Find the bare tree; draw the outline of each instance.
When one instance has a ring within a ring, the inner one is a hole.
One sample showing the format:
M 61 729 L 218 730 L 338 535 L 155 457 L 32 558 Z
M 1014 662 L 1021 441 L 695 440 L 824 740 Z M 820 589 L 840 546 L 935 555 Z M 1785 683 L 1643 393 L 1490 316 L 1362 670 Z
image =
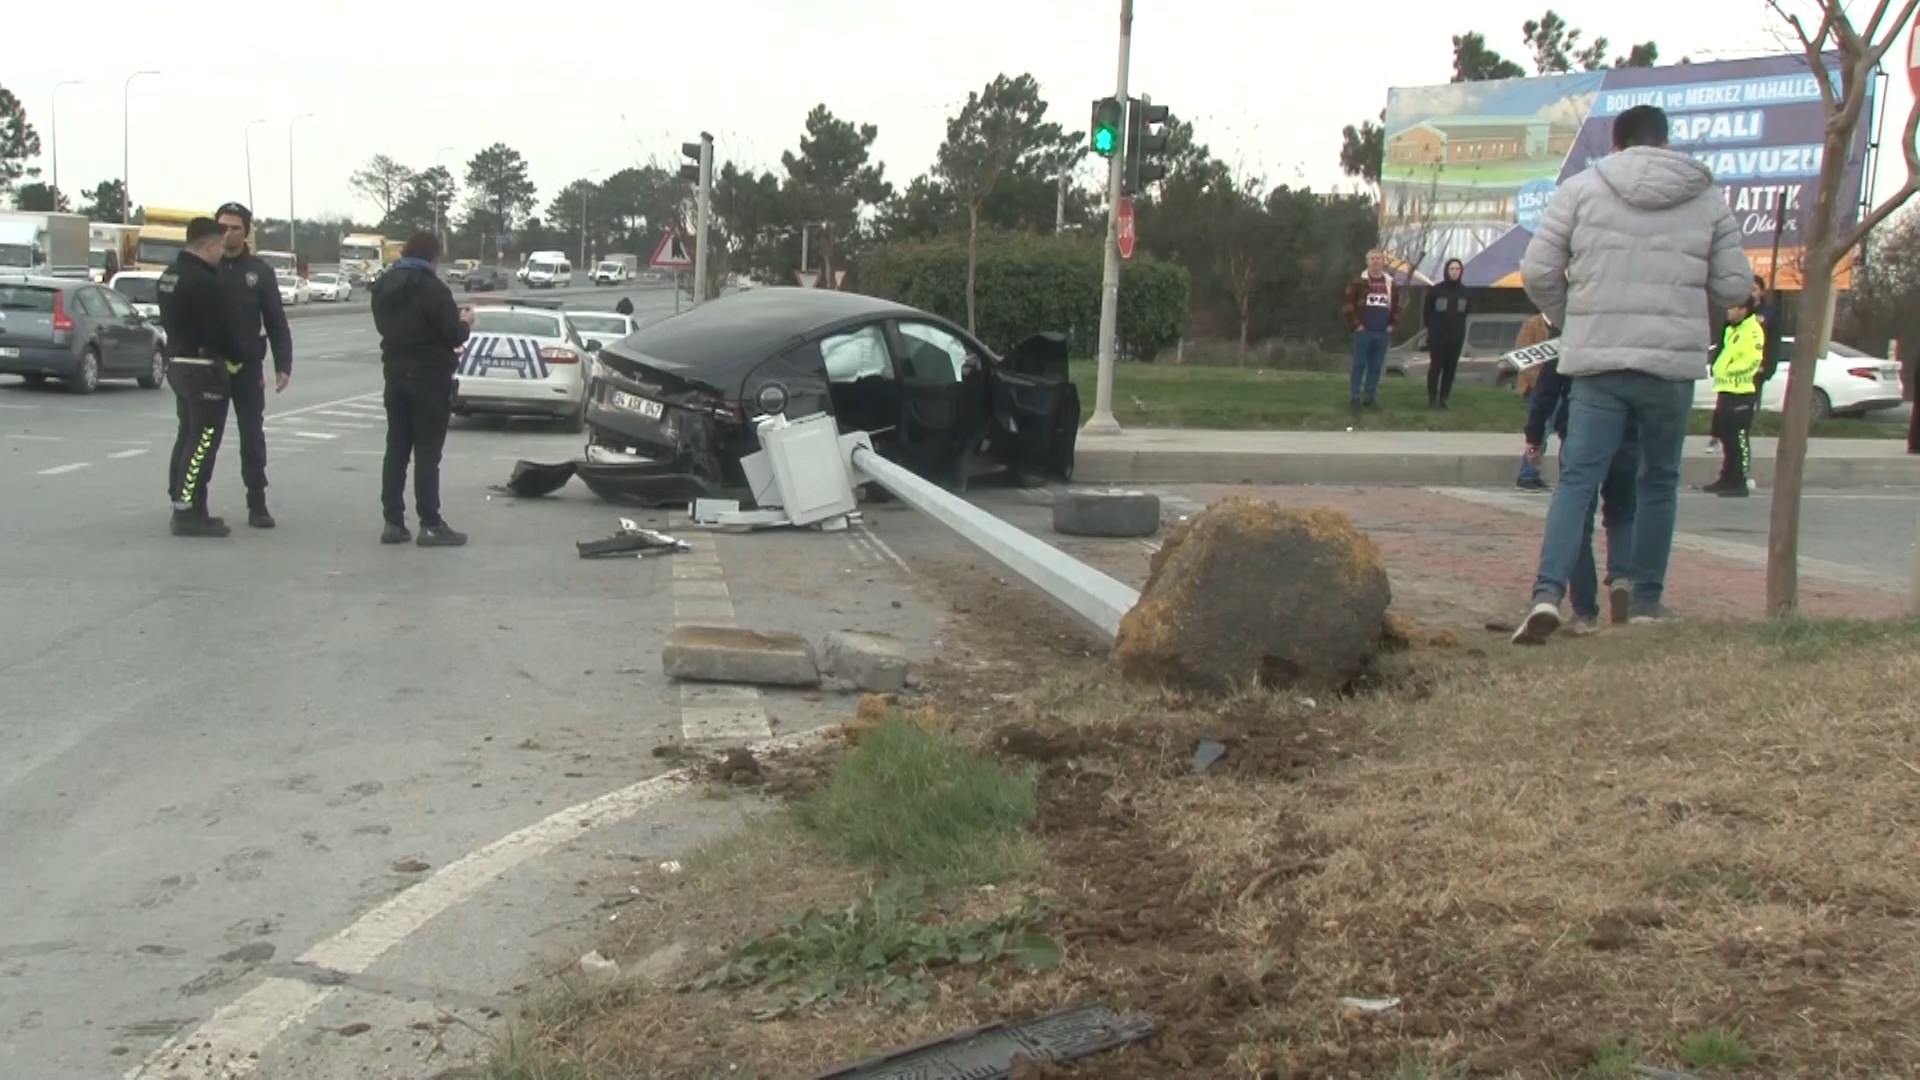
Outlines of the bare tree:
M 1423 269 L 1432 251 L 1437 232 L 1437 212 L 1443 166 L 1433 164 L 1429 169 L 1429 179 L 1419 187 L 1405 181 L 1392 186 L 1382 183 L 1380 235 L 1381 243 L 1391 261 L 1402 264 L 1409 285 L 1429 284 Z
M 1786 9 L 1786 0 L 1768 0 L 1769 7 L 1793 30 L 1818 85 L 1827 117 L 1822 162 L 1812 215 L 1803 223 L 1804 275 L 1798 310 L 1798 332 L 1790 367 L 1781 435 L 1778 446 L 1768 548 L 1767 605 L 1770 614 L 1787 615 L 1797 610 L 1799 522 L 1815 370 L 1834 293 L 1834 272 L 1874 228 L 1920 191 L 1920 150 L 1916 150 L 1916 131 L 1920 126 L 1920 100 L 1916 101 L 1903 126 L 1901 143 L 1908 174 L 1901 187 L 1868 211 L 1850 229 L 1840 229 L 1840 191 L 1854 137 L 1861 122 L 1877 65 L 1911 25 L 1920 0 L 1883 0 L 1876 0 L 1864 27 L 1857 27 L 1843 0 L 1800 0 L 1818 16 L 1818 22 Z M 1837 52 L 1839 88 L 1835 90 L 1827 53 Z

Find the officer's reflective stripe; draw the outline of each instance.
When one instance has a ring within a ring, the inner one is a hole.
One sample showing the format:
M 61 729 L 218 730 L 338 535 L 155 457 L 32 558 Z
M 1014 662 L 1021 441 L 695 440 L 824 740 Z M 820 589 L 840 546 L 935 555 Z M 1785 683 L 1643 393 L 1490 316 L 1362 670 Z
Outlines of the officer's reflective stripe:
M 212 425 L 202 427 L 200 436 L 186 470 L 182 486 L 182 501 L 191 505 L 199 485 L 200 474 L 206 458 L 211 449 L 215 430 Z

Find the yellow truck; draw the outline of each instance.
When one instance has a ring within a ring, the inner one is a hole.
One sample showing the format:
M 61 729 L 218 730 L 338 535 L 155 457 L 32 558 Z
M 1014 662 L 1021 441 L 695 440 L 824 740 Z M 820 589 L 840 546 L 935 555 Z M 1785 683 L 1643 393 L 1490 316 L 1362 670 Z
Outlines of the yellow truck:
M 186 226 L 195 218 L 206 216 L 206 210 L 183 210 L 149 206 L 144 209 L 144 217 L 140 226 L 136 260 L 140 269 L 163 270 L 172 265 L 185 247 Z

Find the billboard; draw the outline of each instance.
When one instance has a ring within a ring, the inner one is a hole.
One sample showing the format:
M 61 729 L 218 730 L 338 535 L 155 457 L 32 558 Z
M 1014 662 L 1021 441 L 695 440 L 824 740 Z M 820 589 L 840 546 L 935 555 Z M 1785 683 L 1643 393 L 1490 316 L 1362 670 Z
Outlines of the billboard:
M 1799 288 L 1802 219 L 1812 213 L 1822 157 L 1826 114 L 1818 82 L 1804 56 L 1782 56 L 1390 90 L 1386 114 L 1380 203 L 1382 242 L 1397 268 L 1417 282 L 1439 278 L 1447 259 L 1460 258 L 1470 286 L 1519 287 L 1519 262 L 1558 185 L 1610 152 L 1613 120 L 1628 108 L 1648 103 L 1669 114 L 1672 149 L 1691 154 L 1710 169 L 1746 238 L 1747 253 L 1761 276 L 1771 270 L 1777 206 L 1783 221 L 1777 287 Z M 1869 95 L 1841 183 L 1842 229 L 1857 220 L 1875 100 Z M 1838 85 L 1838 55 L 1827 62 Z M 1849 266 L 1840 275 L 1841 288 L 1851 283 Z

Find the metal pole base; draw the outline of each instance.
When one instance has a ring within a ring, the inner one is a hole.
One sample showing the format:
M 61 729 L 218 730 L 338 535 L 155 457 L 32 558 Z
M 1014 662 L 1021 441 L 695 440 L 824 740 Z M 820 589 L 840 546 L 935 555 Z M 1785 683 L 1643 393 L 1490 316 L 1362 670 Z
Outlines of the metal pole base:
M 1123 430 L 1114 415 L 1097 413 L 1082 427 L 1082 434 L 1092 436 L 1113 436 L 1121 434 Z

